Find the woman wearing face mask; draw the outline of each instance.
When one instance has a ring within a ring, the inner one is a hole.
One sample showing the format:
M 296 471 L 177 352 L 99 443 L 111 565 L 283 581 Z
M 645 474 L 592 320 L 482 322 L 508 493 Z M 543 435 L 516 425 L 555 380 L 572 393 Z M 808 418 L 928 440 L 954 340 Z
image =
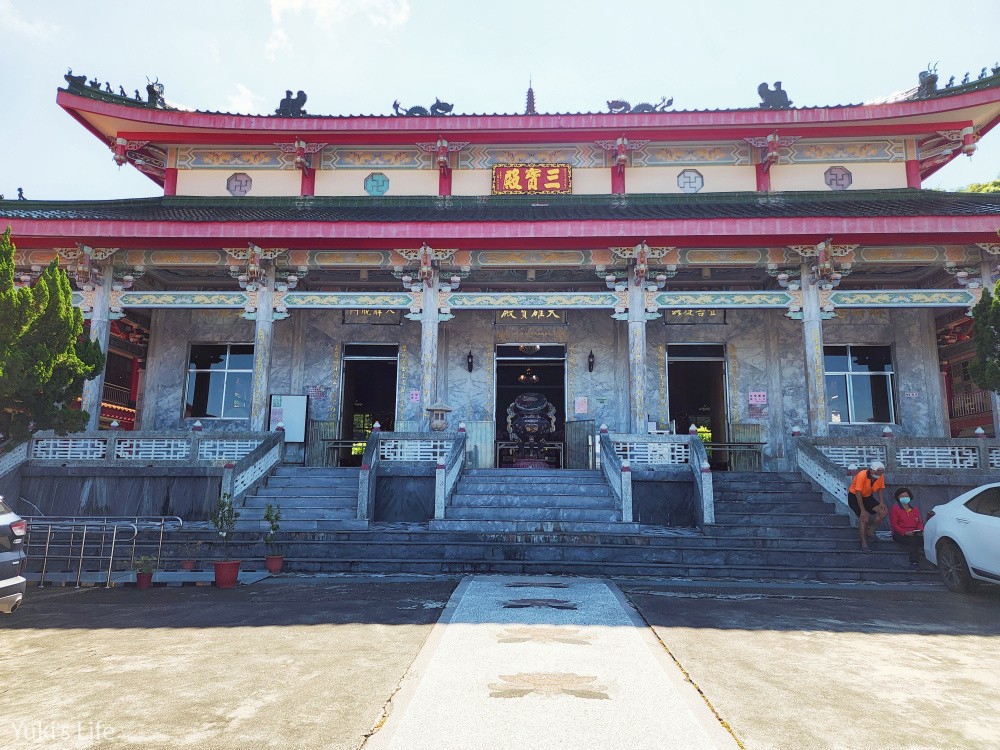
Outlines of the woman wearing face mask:
M 890 511 L 889 518 L 893 540 L 908 550 L 910 563 L 914 567 L 918 567 L 923 547 L 923 523 L 919 510 L 912 505 L 912 494 L 908 488 L 903 487 L 897 490 L 894 496 L 897 502 Z

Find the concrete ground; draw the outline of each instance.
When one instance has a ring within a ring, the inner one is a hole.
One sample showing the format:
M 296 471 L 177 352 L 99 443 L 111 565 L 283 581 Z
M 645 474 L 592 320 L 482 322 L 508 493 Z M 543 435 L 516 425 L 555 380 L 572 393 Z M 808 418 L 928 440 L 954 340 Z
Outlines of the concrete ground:
M 282 577 L 228 591 L 203 588 L 110 589 L 29 588 L 24 607 L 14 616 L 0 616 L 0 746 L 49 750 L 197 748 L 201 750 L 360 748 L 419 653 L 459 580 L 423 578 Z M 970 597 L 928 587 L 743 586 L 617 580 L 618 585 L 746 750 L 971 749 L 999 747 L 1000 727 L 1000 590 L 994 588 Z
M 620 587 L 636 606 L 669 651 L 747 750 L 859 750 L 942 750 L 1000 748 L 1000 589 L 991 587 L 976 595 L 960 595 L 941 590 L 908 592 L 899 590 L 710 588 L 618 582 Z
M 381 710 L 422 646 L 458 580 L 350 581 L 333 578 L 293 579 L 283 577 L 228 591 L 205 588 L 103 589 L 29 588 L 22 609 L 0 621 L 0 748 L 43 748 L 47 750 L 165 749 L 234 750 L 257 748 L 355 750 L 381 717 Z

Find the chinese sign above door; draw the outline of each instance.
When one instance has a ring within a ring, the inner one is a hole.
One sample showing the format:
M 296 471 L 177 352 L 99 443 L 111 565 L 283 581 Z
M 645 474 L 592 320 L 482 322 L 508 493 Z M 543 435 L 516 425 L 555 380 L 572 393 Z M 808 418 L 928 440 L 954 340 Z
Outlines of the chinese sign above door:
M 682 309 L 670 309 L 664 311 L 664 322 L 669 325 L 678 325 L 711 324 L 724 325 L 726 321 L 724 309 L 688 308 Z
M 493 168 L 492 194 L 496 195 L 531 194 L 571 194 L 571 165 L 565 164 L 495 164 Z
M 558 325 L 567 323 L 566 311 L 558 309 L 511 309 L 509 310 L 497 310 L 495 314 L 495 323 L 510 325 Z

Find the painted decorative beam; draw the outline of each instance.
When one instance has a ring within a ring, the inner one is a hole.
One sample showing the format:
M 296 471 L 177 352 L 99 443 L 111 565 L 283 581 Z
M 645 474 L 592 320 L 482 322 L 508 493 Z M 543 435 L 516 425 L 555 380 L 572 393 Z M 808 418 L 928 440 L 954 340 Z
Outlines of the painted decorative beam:
M 123 291 L 118 296 L 118 306 L 125 308 L 199 308 L 222 309 L 243 309 L 251 300 L 246 292 L 231 292 L 213 291 L 209 292 L 195 291 Z
M 407 292 L 360 292 L 356 293 L 340 292 L 287 292 L 281 296 L 284 306 L 290 309 L 407 309 L 418 306 L 419 302 L 414 294 Z
M 613 291 L 605 292 L 522 292 L 500 293 L 478 292 L 452 292 L 446 296 L 447 306 L 453 310 L 494 309 L 544 309 L 549 308 L 580 309 L 613 309 L 622 305 L 621 296 Z
M 834 291 L 830 293 L 830 301 L 836 308 L 913 307 L 969 307 L 977 303 L 978 295 L 966 289 L 954 290 L 942 289 L 936 290 L 898 289 L 896 290 L 854 290 Z
M 625 307 L 621 294 L 614 291 L 600 292 L 452 292 L 441 295 L 440 306 L 458 310 L 510 309 L 617 309 Z M 838 308 L 917 307 L 969 307 L 978 300 L 974 291 L 940 289 L 934 290 L 902 289 L 898 290 L 844 290 L 829 292 L 829 303 Z M 649 307 L 660 309 L 707 308 L 732 308 L 785 309 L 795 301 L 790 291 L 773 291 L 748 291 L 648 292 Z M 244 291 L 114 291 L 114 306 L 120 308 L 173 309 L 177 308 L 244 309 L 255 301 Z M 288 309 L 415 309 L 420 301 L 410 292 L 396 292 L 286 292 L 280 294 L 280 302 Z M 75 290 L 72 295 L 73 306 L 81 307 L 89 303 L 87 293 Z
M 702 291 L 700 292 L 667 292 L 651 293 L 653 304 L 660 309 L 688 308 L 787 308 L 794 298 L 787 291 Z

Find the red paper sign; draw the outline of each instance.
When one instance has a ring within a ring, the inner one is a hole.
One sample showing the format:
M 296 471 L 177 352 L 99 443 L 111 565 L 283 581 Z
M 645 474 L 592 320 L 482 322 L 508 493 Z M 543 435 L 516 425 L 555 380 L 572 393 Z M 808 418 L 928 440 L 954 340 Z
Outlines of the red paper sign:
M 496 195 L 515 194 L 571 194 L 571 165 L 563 164 L 495 164 L 493 170 L 492 194 Z

